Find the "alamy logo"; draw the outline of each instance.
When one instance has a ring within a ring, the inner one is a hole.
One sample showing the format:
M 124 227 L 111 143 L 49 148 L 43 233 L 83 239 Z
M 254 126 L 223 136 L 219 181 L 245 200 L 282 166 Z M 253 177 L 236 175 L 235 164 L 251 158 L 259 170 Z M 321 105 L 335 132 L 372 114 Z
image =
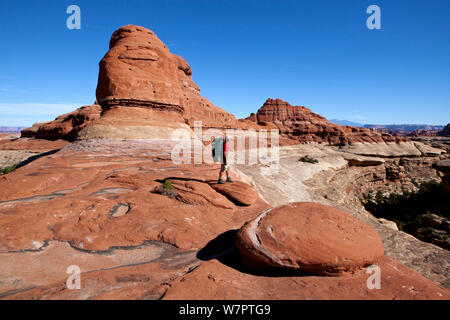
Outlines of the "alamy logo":
M 75 265 L 71 265 L 67 268 L 66 272 L 67 274 L 71 274 L 68 278 L 66 282 L 66 285 L 69 290 L 80 289 L 81 287 L 81 271 L 79 266 Z
M 379 266 L 374 265 L 370 265 L 365 272 L 372 275 L 368 277 L 366 284 L 368 289 L 372 290 L 373 289 L 381 289 L 381 271 L 379 267 Z
M 81 11 L 79 6 L 75 5 L 71 5 L 67 7 L 66 13 L 71 15 L 67 18 L 66 23 L 66 25 L 69 30 L 77 29 L 81 29 Z
M 367 8 L 366 13 L 371 14 L 367 19 L 366 24 L 368 29 L 372 30 L 375 29 L 381 29 L 381 10 L 379 6 L 375 5 L 371 5 Z

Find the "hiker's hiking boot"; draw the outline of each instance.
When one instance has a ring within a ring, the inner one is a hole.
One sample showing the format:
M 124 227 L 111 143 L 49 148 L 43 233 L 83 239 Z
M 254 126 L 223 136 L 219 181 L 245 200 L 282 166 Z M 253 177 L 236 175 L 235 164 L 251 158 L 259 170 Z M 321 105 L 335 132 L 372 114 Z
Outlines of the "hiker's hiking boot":
M 226 182 L 228 182 L 233 183 L 234 181 L 229 177 L 228 176 Z
M 224 184 L 227 182 L 223 181 L 220 177 L 218 180 L 219 185 L 220 184 Z

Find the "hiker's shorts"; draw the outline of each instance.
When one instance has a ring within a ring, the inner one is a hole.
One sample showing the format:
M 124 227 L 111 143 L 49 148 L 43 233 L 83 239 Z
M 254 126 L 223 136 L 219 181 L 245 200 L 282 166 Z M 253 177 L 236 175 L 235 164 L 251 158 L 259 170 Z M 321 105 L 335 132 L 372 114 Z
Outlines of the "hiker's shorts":
M 228 171 L 230 167 L 228 164 L 221 164 L 221 171 Z

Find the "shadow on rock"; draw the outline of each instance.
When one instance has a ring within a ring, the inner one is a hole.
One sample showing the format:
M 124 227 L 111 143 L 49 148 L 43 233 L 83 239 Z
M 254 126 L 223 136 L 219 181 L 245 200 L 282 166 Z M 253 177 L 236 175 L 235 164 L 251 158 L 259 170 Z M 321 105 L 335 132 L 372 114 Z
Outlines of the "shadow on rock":
M 196 254 L 199 260 L 206 261 L 216 259 L 223 264 L 240 272 L 257 276 L 274 277 L 294 277 L 317 276 L 321 276 L 312 273 L 299 270 L 279 268 L 266 268 L 256 269 L 245 266 L 242 262 L 240 254 L 235 244 L 235 237 L 238 231 L 239 230 L 228 230 L 212 240 Z
M 45 156 L 51 155 L 59 151 L 61 149 L 56 149 L 54 150 L 53 150 L 35 155 L 30 157 L 23 161 L 18 164 L 16 168 L 19 168 L 24 166 L 32 162 L 33 161 Z

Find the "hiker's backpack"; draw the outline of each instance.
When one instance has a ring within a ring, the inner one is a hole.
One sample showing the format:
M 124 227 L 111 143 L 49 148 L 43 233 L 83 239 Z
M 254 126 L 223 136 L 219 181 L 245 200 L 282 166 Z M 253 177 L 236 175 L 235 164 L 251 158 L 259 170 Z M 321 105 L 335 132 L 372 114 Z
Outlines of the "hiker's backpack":
M 212 153 L 213 161 L 216 162 L 222 162 L 223 160 L 223 138 L 219 137 L 217 138 L 215 138 L 212 143 Z

